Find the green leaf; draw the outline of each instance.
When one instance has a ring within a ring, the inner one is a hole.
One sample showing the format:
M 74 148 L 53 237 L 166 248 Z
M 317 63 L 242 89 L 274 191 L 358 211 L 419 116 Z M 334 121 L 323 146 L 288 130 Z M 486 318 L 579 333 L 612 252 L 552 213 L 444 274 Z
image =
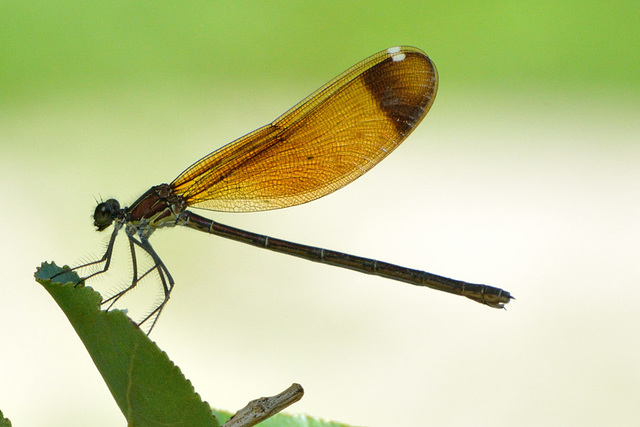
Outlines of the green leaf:
M 338 423 L 319 419 L 305 415 L 291 415 L 283 413 L 279 413 L 257 425 L 261 427 L 350 427 L 345 424 Z M 217 416 L 221 423 L 225 422 L 232 416 L 228 412 L 216 410 L 214 408 L 213 412 Z
M 9 419 L 5 418 L 4 417 L 2 411 L 0 411 L 0 427 L 11 427 L 12 425 Z
M 75 272 L 68 271 L 54 278 L 53 284 L 49 278 L 65 270 L 53 264 L 44 263 L 36 272 L 36 280 L 48 291 L 64 312 L 81 339 L 130 426 L 163 426 L 172 425 L 195 426 L 220 426 L 207 403 L 203 402 L 180 370 L 121 310 L 100 311 L 101 296 L 91 288 L 76 284 L 81 281 Z
M 122 310 L 101 311 L 100 306 L 102 297 L 90 287 L 84 286 L 77 274 L 66 267 L 61 268 L 52 263 L 43 263 L 35 275 L 37 281 L 48 291 L 64 312 L 85 346 L 130 426 L 165 426 L 169 425 L 194 426 L 219 426 L 221 422 L 226 422 L 231 416 L 230 412 L 212 410 L 207 403 L 203 402 L 190 383 L 170 360 Z M 279 413 L 257 425 L 264 427 L 349 427 L 343 424 L 322 420 L 304 415 L 291 415 Z M 3 424 L 0 417 L 0 427 L 11 424 Z

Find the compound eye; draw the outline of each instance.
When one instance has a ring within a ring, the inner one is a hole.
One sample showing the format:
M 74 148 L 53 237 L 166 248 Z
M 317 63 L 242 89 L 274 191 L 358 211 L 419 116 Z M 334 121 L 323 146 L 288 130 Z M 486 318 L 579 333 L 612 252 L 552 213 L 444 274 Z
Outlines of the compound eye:
M 102 231 L 110 226 L 113 221 L 115 215 L 120 208 L 119 204 L 115 199 L 110 199 L 105 202 L 98 204 L 94 213 L 94 226 L 97 226 L 98 231 Z

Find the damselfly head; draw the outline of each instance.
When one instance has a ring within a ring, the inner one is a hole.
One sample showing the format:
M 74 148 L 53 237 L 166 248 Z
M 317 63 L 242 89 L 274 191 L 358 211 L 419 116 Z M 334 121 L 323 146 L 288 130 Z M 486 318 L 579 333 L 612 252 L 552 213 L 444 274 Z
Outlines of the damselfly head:
M 99 203 L 94 213 L 94 226 L 96 226 L 98 231 L 102 231 L 109 227 L 113 221 L 114 217 L 120 209 L 120 206 L 118 201 L 114 199 L 109 199 L 105 202 Z

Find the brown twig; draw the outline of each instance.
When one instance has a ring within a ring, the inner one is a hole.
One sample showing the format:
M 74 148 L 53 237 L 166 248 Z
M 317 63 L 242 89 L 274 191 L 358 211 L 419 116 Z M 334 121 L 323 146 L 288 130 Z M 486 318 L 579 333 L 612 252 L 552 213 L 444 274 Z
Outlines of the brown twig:
M 276 414 L 292 404 L 298 401 L 302 398 L 304 391 L 301 385 L 294 383 L 288 388 L 275 396 L 259 398 L 250 402 L 243 408 L 234 415 L 225 423 L 223 427 L 251 427 L 268 418 Z

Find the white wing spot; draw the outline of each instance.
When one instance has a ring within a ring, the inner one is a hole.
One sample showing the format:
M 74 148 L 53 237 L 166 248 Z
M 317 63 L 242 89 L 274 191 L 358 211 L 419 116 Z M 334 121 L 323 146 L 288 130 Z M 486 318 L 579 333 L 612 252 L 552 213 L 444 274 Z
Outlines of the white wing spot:
M 406 54 L 402 53 L 401 52 L 401 47 L 397 46 L 396 47 L 388 48 L 387 50 L 387 54 L 391 56 L 391 57 L 394 62 L 398 62 L 402 61 L 406 58 Z

